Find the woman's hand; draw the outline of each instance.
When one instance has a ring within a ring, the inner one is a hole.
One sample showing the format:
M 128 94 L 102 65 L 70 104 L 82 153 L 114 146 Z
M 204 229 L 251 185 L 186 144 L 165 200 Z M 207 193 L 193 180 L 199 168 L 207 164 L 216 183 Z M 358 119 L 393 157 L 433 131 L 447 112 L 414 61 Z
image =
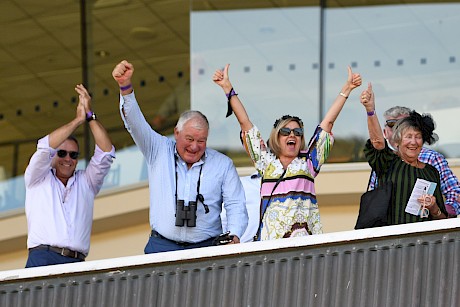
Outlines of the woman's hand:
M 358 73 L 353 73 L 351 68 L 352 67 L 348 66 L 348 77 L 347 82 L 350 89 L 350 91 L 356 88 L 362 84 L 362 80 L 360 74 Z
M 436 219 L 443 218 L 444 216 L 440 210 L 436 203 L 436 198 L 432 195 L 423 195 L 417 199 L 419 203 L 423 206 L 422 211 L 424 207 L 425 208 L 429 211 L 429 213 L 432 217 Z
M 223 70 L 219 69 L 216 70 L 213 76 L 213 80 L 217 85 L 221 86 L 225 93 L 226 94 L 227 94 L 231 91 L 232 87 L 232 85 L 229 79 L 228 71 L 229 69 L 230 64 L 226 64 Z
M 349 66 L 347 67 L 348 71 L 348 75 L 347 80 L 343 87 L 342 88 L 341 93 L 340 95 L 346 98 L 350 95 L 351 91 L 356 88 L 362 84 L 362 80 L 360 74 L 357 73 L 353 73 L 351 67 Z
M 375 98 L 371 83 L 369 83 L 368 86 L 368 88 L 361 93 L 360 100 L 362 104 L 365 108 L 367 112 L 371 112 L 375 110 Z

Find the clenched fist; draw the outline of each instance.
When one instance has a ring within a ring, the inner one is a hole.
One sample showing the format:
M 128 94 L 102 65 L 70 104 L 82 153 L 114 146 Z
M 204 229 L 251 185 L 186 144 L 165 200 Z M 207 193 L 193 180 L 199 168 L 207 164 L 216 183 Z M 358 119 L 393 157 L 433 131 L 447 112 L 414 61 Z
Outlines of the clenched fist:
M 113 70 L 112 75 L 115 80 L 121 88 L 127 86 L 131 84 L 131 80 L 134 70 L 134 68 L 132 64 L 125 60 L 124 60 L 117 64 Z

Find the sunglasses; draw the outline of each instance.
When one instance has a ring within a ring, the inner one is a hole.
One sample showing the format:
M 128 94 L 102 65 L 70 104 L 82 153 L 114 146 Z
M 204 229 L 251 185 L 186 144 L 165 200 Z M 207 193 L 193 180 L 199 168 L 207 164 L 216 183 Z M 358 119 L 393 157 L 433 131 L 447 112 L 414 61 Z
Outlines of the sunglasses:
M 301 128 L 296 128 L 292 129 L 285 127 L 281 128 L 280 127 L 279 134 L 283 136 L 288 136 L 293 132 L 295 136 L 303 136 L 303 129 Z
M 65 158 L 69 153 L 70 158 L 74 160 L 76 160 L 78 158 L 79 154 L 79 152 L 73 151 L 69 151 L 69 152 L 65 150 L 58 150 L 57 153 L 58 157 L 63 158 Z
M 398 119 L 388 119 L 390 120 L 386 120 L 386 125 L 391 128 L 395 127 L 394 126 L 398 121 Z
M 273 127 L 276 128 L 277 128 L 280 122 L 289 119 L 291 119 L 298 122 L 301 127 L 303 126 L 303 122 L 302 121 L 299 117 L 295 116 L 285 115 L 280 118 L 276 120 Z

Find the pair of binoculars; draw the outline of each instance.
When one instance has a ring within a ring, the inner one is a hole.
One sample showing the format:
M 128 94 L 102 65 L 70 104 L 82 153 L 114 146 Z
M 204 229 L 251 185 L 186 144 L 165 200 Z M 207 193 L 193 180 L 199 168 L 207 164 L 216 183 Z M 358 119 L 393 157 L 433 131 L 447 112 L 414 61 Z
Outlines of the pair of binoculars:
M 184 226 L 185 222 L 188 227 L 196 227 L 196 220 L 197 202 L 195 201 L 189 201 L 188 206 L 185 206 L 184 201 L 185 200 L 177 200 L 176 205 L 176 211 L 175 218 L 176 216 L 175 225 L 178 226 Z

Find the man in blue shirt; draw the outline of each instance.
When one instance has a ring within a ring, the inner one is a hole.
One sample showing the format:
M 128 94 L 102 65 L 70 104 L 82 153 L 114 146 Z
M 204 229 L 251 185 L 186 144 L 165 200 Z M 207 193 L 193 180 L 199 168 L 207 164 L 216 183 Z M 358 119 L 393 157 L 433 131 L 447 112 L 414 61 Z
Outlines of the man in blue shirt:
M 133 64 L 123 60 L 114 68 L 112 75 L 120 88 L 120 112 L 126 128 L 145 157 L 148 168 L 150 195 L 150 217 L 151 235 L 144 251 L 146 253 L 152 253 L 193 248 L 213 245 L 213 241 L 222 231 L 220 214 L 224 203 L 228 219 L 228 229 L 233 237 L 231 243 L 238 243 L 247 226 L 248 219 L 243 188 L 233 163 L 230 158 L 212 149 L 206 147 L 209 125 L 205 116 L 198 111 L 186 111 L 180 117 L 174 130 L 175 141 L 159 134 L 153 130 L 145 119 L 136 100 L 131 81 L 134 70 Z
M 256 236 L 259 226 L 260 222 L 260 198 L 261 178 L 260 173 L 256 172 L 249 176 L 245 176 L 240 178 L 242 184 L 245 191 L 246 204 L 246 208 L 248 213 L 248 224 L 246 230 L 240 238 L 241 243 L 254 241 L 254 237 Z M 224 208 L 221 213 L 222 225 L 224 231 L 227 231 L 227 220 L 226 213 Z

